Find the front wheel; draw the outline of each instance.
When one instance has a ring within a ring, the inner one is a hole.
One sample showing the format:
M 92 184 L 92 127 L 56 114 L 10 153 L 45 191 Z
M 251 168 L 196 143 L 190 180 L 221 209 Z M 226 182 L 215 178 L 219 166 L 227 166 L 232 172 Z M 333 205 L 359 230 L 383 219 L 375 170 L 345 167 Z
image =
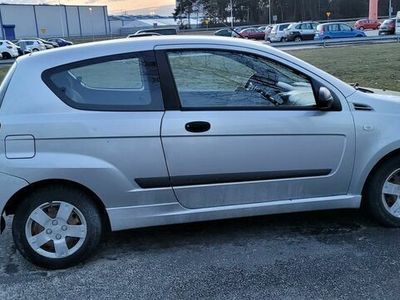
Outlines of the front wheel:
M 43 188 L 34 192 L 26 197 L 15 213 L 12 231 L 15 244 L 17 248 L 24 257 L 33 263 L 41 267 L 52 269 L 66 268 L 79 263 L 89 255 L 96 247 L 100 241 L 102 230 L 102 224 L 99 211 L 90 197 L 81 191 L 62 186 L 56 186 Z
M 373 174 L 368 181 L 364 191 L 365 203 L 370 213 L 383 225 L 391 227 L 400 227 L 400 157 L 385 161 Z
M 301 42 L 302 40 L 302 38 L 298 36 L 299 37 L 295 37 L 294 41 L 297 42 Z

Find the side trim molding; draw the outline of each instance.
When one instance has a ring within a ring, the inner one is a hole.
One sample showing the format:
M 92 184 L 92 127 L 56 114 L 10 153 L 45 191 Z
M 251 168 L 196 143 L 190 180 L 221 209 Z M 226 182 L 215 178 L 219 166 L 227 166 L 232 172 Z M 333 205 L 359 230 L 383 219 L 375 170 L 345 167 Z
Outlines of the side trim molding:
M 180 176 L 163 177 L 141 178 L 136 178 L 135 181 L 140 187 L 145 189 L 152 188 L 160 188 L 174 186 L 174 187 L 181 186 L 229 183 L 258 181 L 284 179 L 299 178 L 310 177 L 325 176 L 331 173 L 331 169 L 316 169 L 314 170 L 296 170 L 280 171 L 258 172 L 235 173 L 217 174 L 202 175 Z

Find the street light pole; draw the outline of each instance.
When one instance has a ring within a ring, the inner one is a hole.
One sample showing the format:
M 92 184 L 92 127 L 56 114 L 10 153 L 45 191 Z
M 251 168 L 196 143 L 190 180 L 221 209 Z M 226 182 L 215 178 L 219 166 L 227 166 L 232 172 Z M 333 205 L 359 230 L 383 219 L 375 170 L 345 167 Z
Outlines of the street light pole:
M 393 9 L 392 6 L 392 0 L 389 0 L 389 18 L 393 17 L 392 16 Z
M 235 27 L 234 26 L 233 15 L 233 0 L 230 0 L 231 12 L 231 17 L 230 15 L 231 19 L 231 28 Z
M 271 19 L 271 0 L 269 0 L 269 24 L 272 24 Z

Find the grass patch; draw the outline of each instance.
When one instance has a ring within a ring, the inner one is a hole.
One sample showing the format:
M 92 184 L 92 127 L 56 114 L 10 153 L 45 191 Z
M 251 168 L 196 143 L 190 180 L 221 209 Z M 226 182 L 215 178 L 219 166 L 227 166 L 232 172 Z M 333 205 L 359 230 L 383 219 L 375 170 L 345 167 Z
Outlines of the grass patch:
M 1 66 L 0 69 L 0 81 L 4 80 L 3 79 L 6 75 L 8 71 L 11 66 Z
M 400 44 L 383 44 L 343 47 L 327 48 L 289 51 L 287 52 L 316 66 L 341 79 L 346 82 L 353 83 L 358 82 L 361 86 L 382 89 L 400 91 Z

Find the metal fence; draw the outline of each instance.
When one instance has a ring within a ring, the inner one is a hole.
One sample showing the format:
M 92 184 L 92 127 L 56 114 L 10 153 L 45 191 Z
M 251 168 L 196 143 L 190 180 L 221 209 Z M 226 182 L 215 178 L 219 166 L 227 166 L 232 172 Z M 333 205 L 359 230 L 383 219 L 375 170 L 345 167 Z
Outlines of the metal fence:
M 295 42 L 275 43 L 271 43 L 270 45 L 277 48 L 301 48 L 314 47 L 312 46 L 319 47 L 327 47 L 332 46 L 351 45 L 370 44 L 393 43 L 400 43 L 400 35 L 395 35 L 393 36 L 382 36 L 364 37 L 354 38 L 332 39 L 328 39 L 319 41 L 317 40 L 311 41 Z

